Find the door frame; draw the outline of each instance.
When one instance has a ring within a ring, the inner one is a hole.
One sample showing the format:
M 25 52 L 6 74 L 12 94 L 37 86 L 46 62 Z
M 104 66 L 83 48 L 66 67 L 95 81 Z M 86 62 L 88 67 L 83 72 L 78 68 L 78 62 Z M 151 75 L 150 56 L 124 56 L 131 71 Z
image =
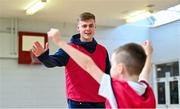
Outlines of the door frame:
M 150 79 L 155 82 L 152 82 L 153 84 L 154 93 L 156 98 L 156 102 L 157 108 L 180 108 L 180 63 L 179 59 L 177 60 L 175 60 L 163 62 L 153 64 L 152 71 L 153 69 L 152 73 L 153 71 L 152 77 L 154 78 Z M 171 77 L 167 78 L 169 77 L 161 78 L 157 78 L 156 75 L 157 71 L 156 73 L 156 65 L 161 64 L 170 63 L 173 62 L 178 62 L 179 64 L 179 76 Z M 179 104 L 170 104 L 170 91 L 169 87 L 170 87 L 169 83 L 170 81 L 174 81 L 177 80 L 178 82 L 178 90 L 179 94 L 178 92 L 179 98 Z M 160 82 L 162 82 L 160 81 L 165 82 L 165 89 L 166 93 L 165 91 L 166 99 L 166 104 L 158 104 L 158 96 L 157 83 Z M 165 79 L 169 78 L 168 79 L 168 80 Z

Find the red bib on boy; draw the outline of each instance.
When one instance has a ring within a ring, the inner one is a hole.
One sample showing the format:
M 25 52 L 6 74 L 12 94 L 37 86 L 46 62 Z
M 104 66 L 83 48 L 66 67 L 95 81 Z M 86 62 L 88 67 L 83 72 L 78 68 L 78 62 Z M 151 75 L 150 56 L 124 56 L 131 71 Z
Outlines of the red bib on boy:
M 154 94 L 151 88 L 148 84 L 148 83 L 144 81 L 139 81 L 145 83 L 147 86 L 145 93 L 141 96 L 136 93 L 129 85 L 126 81 L 124 81 L 112 80 L 112 86 L 118 107 L 119 108 L 154 108 L 156 107 L 156 103 Z M 111 107 L 108 101 L 106 101 L 106 108 L 111 108 Z

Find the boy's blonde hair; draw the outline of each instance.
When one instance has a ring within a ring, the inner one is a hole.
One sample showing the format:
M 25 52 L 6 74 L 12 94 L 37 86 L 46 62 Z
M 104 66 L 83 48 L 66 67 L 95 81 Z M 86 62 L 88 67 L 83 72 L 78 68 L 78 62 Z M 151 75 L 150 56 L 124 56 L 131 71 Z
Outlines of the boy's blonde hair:
M 144 50 L 142 46 L 134 43 L 129 43 L 124 45 L 114 50 L 116 51 L 112 52 L 114 53 L 116 64 L 123 63 L 126 67 L 128 71 L 129 74 L 132 75 L 139 75 L 143 68 L 146 60 L 146 55 Z

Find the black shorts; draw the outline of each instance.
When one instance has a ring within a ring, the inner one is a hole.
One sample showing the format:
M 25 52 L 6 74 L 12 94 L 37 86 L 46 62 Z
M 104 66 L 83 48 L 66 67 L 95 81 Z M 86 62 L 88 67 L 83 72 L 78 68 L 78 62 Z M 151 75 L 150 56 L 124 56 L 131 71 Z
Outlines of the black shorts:
M 68 104 L 68 108 L 102 108 L 100 109 L 105 108 L 105 103 L 103 102 L 80 102 L 69 99 L 67 100 Z

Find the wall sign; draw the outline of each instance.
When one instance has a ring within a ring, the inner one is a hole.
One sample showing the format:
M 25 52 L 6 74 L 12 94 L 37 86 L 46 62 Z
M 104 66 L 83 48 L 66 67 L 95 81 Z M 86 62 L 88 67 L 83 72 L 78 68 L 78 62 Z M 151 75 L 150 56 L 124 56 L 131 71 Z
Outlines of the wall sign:
M 40 33 L 30 32 L 26 32 L 20 31 L 19 33 L 18 31 L 19 39 L 19 47 L 18 62 L 20 64 L 40 64 L 40 62 L 38 60 L 33 54 L 31 50 L 32 50 L 33 43 L 36 41 L 38 41 L 44 48 L 47 41 L 48 42 L 47 34 L 45 33 Z

